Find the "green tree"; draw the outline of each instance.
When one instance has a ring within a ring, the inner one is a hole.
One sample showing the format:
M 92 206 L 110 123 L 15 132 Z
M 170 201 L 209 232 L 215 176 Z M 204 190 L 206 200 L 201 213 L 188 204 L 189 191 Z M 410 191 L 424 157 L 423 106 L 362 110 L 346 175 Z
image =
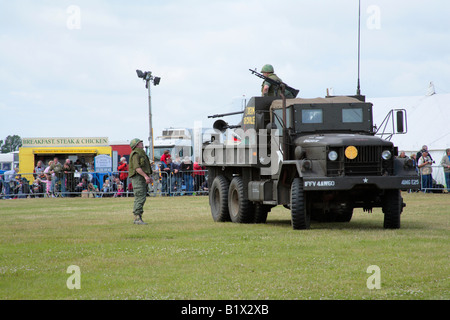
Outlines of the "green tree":
M 20 136 L 16 135 L 8 135 L 5 140 L 6 141 L 0 140 L 0 147 L 1 153 L 6 153 L 16 151 L 22 146 L 22 140 Z

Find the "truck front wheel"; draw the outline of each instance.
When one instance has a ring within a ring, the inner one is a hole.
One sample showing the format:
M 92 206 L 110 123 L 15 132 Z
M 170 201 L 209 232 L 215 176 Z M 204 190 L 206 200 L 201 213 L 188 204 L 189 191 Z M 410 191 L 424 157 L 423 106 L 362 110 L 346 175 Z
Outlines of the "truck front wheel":
M 213 220 L 217 222 L 221 222 L 230 221 L 230 217 L 228 207 L 228 197 L 229 181 L 223 176 L 217 176 L 213 181 L 209 193 L 209 199 Z
M 307 209 L 306 200 L 307 200 L 303 189 L 303 181 L 299 178 L 295 178 L 292 183 L 291 188 L 291 220 L 293 229 L 309 229 L 310 225 L 310 214 Z
M 400 190 L 386 190 L 385 195 L 383 201 L 384 201 L 383 205 L 384 219 L 384 229 L 400 229 L 400 216 L 403 209 L 403 199 L 400 194 Z

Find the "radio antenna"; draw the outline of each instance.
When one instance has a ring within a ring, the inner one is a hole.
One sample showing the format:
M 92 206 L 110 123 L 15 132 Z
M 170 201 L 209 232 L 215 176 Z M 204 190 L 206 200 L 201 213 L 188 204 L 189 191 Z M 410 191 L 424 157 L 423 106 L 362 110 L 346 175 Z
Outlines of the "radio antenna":
M 361 9 L 361 0 L 359 0 L 359 4 L 358 21 L 358 70 L 357 89 L 357 95 L 359 95 L 361 94 L 360 87 L 360 27 Z

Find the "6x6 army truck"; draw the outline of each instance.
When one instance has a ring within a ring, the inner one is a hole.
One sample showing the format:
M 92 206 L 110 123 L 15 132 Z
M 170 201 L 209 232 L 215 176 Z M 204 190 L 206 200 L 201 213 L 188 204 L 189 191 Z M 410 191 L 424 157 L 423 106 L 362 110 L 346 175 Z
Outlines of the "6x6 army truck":
M 373 122 L 372 104 L 365 101 L 364 96 L 343 96 L 311 99 L 290 99 L 271 97 L 254 97 L 249 100 L 239 124 L 231 126 L 221 119 L 215 121 L 216 134 L 212 135 L 211 142 L 203 147 L 203 164 L 208 170 L 209 200 L 213 221 L 230 221 L 238 223 L 265 223 L 270 209 L 280 204 L 289 209 L 293 229 L 310 229 L 310 220 L 332 222 L 350 222 L 355 207 L 370 212 L 376 207 L 381 207 L 384 214 L 384 229 L 400 229 L 400 217 L 405 205 L 400 190 L 419 188 L 420 182 L 412 161 L 396 157 L 398 152 L 393 143 L 377 136 Z M 229 128 L 234 129 L 233 135 L 239 137 L 238 142 L 223 141 L 220 136 Z M 406 113 L 398 115 L 398 126 L 401 132 Z

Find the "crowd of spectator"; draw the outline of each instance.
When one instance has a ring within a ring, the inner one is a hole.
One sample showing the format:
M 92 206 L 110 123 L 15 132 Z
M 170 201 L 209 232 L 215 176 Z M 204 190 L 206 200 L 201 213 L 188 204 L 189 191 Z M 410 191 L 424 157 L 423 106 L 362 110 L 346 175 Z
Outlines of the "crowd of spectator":
M 436 161 L 432 157 L 427 145 L 423 145 L 420 151 L 416 153 L 411 154 L 410 157 L 407 156 L 404 151 L 400 151 L 399 158 L 408 158 L 412 159 L 418 175 L 421 177 L 421 186 L 420 191 L 426 193 L 448 191 L 446 192 L 450 192 L 450 148 L 447 148 L 444 155 L 441 160 L 438 166 L 443 167 L 444 171 L 445 182 L 446 186 L 439 184 L 434 180 L 432 175 L 433 171 L 433 166 L 436 166 Z
M 94 167 L 78 159 L 74 164 L 69 158 L 62 163 L 56 156 L 45 165 L 43 161 L 38 161 L 33 173 L 33 179 L 31 183 L 19 173 L 17 168 L 5 172 L 0 177 L 0 199 L 6 199 L 36 197 L 112 197 L 133 196 L 133 190 L 131 182 L 128 178 L 128 164 L 125 157 L 121 158 L 116 171 L 106 174 L 99 174 L 94 171 Z M 149 192 L 158 193 L 165 196 L 181 195 L 206 194 L 208 190 L 205 175 L 205 168 L 200 166 L 196 160 L 193 164 L 190 158 L 186 157 L 181 160 L 178 156 L 173 162 L 170 153 L 166 151 L 159 164 L 153 163 L 153 183 L 150 187 Z
M 133 196 L 133 189 L 128 177 L 128 165 L 125 157 L 121 158 L 116 172 L 100 175 L 96 174 L 93 167 L 78 159 L 74 164 L 69 158 L 62 163 L 56 157 L 45 165 L 42 161 L 38 161 L 33 173 L 34 181 L 31 183 L 19 173 L 18 167 L 0 174 L 0 199 L 5 199 L 35 197 L 70 197 L 74 196 L 89 197 L 112 197 Z M 208 194 L 207 171 L 199 163 L 198 159 L 192 163 L 191 158 L 187 156 L 182 159 L 178 156 L 173 160 L 170 152 L 166 150 L 160 160 L 159 164 L 152 163 L 153 169 L 153 183 L 148 191 L 166 196 L 204 194 Z M 413 160 L 417 173 L 421 178 L 421 191 L 426 193 L 438 190 L 450 192 L 450 148 L 446 148 L 446 153 L 438 164 L 433 159 L 425 144 L 420 151 L 412 154 L 408 157 L 404 151 L 400 151 L 399 158 L 409 158 Z M 443 167 L 446 186 L 436 183 L 432 176 L 433 166 Z
M 178 156 L 173 161 L 169 150 L 166 150 L 161 157 L 159 167 L 154 168 L 154 173 L 161 175 L 161 193 L 166 196 L 183 195 L 204 194 L 208 192 L 208 188 L 206 176 L 206 168 L 200 165 L 198 158 L 193 164 L 190 157 L 186 156 L 182 159 Z
M 0 178 L 0 189 L 3 199 L 34 197 L 58 197 L 89 196 L 93 197 L 112 196 L 122 196 L 124 192 L 125 188 L 119 174 L 111 176 L 112 181 L 106 179 L 102 184 L 95 175 L 93 166 L 78 159 L 74 164 L 70 159 L 66 159 L 62 164 L 56 156 L 45 165 L 40 159 L 37 163 L 33 173 L 33 180 L 31 184 L 26 178 L 22 177 L 17 168 L 5 172 Z

